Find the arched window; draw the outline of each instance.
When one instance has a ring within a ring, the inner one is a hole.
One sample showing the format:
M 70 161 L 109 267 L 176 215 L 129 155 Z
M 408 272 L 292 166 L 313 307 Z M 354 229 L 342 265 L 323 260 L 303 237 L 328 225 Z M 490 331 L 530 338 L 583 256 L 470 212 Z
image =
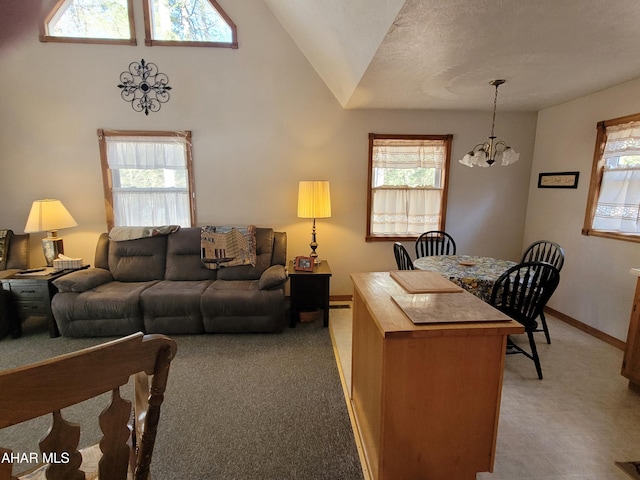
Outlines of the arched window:
M 145 0 L 145 44 L 149 46 L 153 45 L 176 46 L 202 46 L 238 48 L 236 27 L 234 23 L 215 0 Z
M 180 46 L 196 46 L 238 48 L 237 29 L 234 23 L 215 0 L 143 0 L 145 31 L 145 45 Z M 40 40 L 45 42 L 120 44 L 136 45 L 133 6 L 133 0 L 59 0 L 41 25 Z
M 46 42 L 121 44 L 136 45 L 132 0 L 58 0 L 51 12 L 47 15 L 41 28 L 40 41 Z

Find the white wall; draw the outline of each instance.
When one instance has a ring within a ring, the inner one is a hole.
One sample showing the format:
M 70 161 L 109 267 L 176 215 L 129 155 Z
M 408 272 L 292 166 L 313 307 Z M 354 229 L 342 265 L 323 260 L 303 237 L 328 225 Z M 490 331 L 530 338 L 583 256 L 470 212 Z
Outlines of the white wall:
M 456 161 L 490 134 L 491 112 L 452 112 L 343 110 L 262 0 L 219 1 L 239 28 L 239 50 L 222 49 L 144 46 L 141 2 L 135 2 L 139 46 L 84 45 L 40 43 L 35 20 L 21 27 L 19 37 L 0 38 L 0 227 L 22 232 L 32 200 L 48 197 L 61 199 L 80 225 L 60 232 L 65 240 L 65 253 L 92 263 L 97 234 L 106 230 L 103 193 L 96 129 L 192 130 L 197 214 L 197 224 L 257 224 L 288 232 L 288 257 L 309 253 L 311 221 L 296 218 L 297 184 L 299 180 L 330 179 L 334 217 L 317 221 L 320 257 L 328 260 L 333 270 L 332 295 L 351 294 L 349 272 L 395 269 L 390 242 L 365 243 L 368 132 L 454 134 L 447 229 L 455 236 L 460 252 L 517 259 L 521 252 L 536 121 L 536 113 L 499 113 L 496 127 L 499 138 L 507 140 L 521 153 L 521 162 L 507 168 L 469 169 Z M 154 62 L 170 78 L 171 100 L 149 116 L 136 112 L 119 97 L 118 76 L 134 61 Z M 0 5 L 5 24 L 24 17 L 19 10 L 31 2 L 9 0 Z M 31 265 L 43 264 L 40 244 L 41 234 L 32 234 Z
M 597 122 L 640 112 L 640 79 L 539 112 L 525 233 L 525 245 L 535 240 L 544 238 L 556 241 L 566 250 L 566 262 L 561 274 L 561 283 L 548 305 L 559 311 L 620 340 L 626 340 L 629 319 L 636 279 L 629 274 L 629 268 L 640 266 L 640 244 L 591 236 L 582 236 L 581 231 L 583 225 L 595 145 Z M 580 171 L 578 189 L 537 189 L 537 181 L 539 172 Z

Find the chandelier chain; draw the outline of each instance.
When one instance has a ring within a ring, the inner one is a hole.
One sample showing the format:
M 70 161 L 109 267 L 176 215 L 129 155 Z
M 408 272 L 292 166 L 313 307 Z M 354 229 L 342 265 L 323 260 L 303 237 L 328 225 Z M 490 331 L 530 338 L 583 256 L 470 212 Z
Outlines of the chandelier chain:
M 493 108 L 493 116 L 492 120 L 491 137 L 495 137 L 494 132 L 495 128 L 495 124 L 496 114 L 497 104 L 498 90 L 499 84 L 496 84 L 495 87 L 494 105 Z

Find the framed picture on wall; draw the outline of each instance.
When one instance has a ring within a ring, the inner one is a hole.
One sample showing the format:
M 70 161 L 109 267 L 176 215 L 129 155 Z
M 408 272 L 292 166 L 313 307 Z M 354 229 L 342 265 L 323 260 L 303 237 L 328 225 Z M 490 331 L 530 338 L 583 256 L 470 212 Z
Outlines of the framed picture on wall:
M 539 173 L 538 188 L 577 188 L 578 184 L 579 172 L 555 172 L 551 173 Z

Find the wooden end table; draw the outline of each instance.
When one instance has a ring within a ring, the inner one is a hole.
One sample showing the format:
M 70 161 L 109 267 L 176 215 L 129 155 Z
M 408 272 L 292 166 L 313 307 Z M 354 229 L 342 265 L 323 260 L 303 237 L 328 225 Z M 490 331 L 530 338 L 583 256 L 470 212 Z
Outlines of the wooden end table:
M 13 339 L 21 336 L 22 332 L 21 324 L 24 319 L 31 316 L 46 316 L 50 338 L 58 337 L 60 334 L 51 309 L 51 300 L 58 289 L 52 284 L 54 280 L 74 270 L 60 270 L 45 275 L 25 274 L 15 274 L 2 280 L 2 287 L 8 295 L 9 320 L 11 324 L 11 334 Z
M 323 323 L 324 327 L 328 327 L 329 317 L 330 279 L 332 273 L 327 261 L 323 261 L 315 266 L 313 271 L 296 271 L 294 268 L 294 261 L 289 261 L 288 273 L 290 280 L 290 328 L 295 327 L 300 312 L 310 308 L 319 308 L 323 309 Z

